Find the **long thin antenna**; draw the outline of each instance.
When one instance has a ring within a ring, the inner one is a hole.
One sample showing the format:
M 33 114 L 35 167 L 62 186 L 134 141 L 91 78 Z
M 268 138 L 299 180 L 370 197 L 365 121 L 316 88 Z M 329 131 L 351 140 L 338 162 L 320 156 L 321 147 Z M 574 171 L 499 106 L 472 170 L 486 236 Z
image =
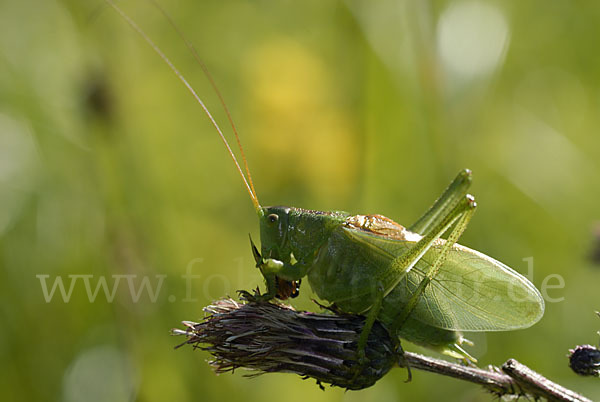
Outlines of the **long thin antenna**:
M 200 105 L 217 131 L 233 160 L 251 198 L 256 211 L 260 210 L 260 204 L 252 186 L 250 185 L 243 172 L 229 144 L 212 115 L 199 96 L 193 88 L 165 54 L 161 50 L 137 24 L 121 9 L 111 0 L 105 0 L 149 45 L 170 68 L 181 82 L 185 85 L 188 90 Z M 239 145 L 240 143 L 239 138 L 236 131 L 236 137 Z M 240 149 L 245 162 L 245 158 L 240 144 Z M 245 164 L 246 170 L 248 171 L 247 162 Z M 251 180 L 249 176 L 249 178 L 251 184 Z
M 256 193 L 251 176 L 246 158 L 239 137 L 238 132 L 226 103 L 217 85 L 205 64 L 200 57 L 195 48 L 179 28 L 178 26 L 162 6 L 155 0 L 149 0 L 163 15 L 168 21 L 180 37 L 192 54 L 204 73 L 217 95 L 226 114 L 234 133 L 242 158 L 249 184 L 252 191 L 256 198 Z

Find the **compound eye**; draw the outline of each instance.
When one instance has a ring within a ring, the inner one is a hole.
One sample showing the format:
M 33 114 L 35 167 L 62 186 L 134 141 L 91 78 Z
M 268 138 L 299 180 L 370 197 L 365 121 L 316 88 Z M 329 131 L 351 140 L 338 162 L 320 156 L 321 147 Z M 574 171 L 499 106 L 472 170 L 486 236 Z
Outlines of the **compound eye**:
M 279 217 L 277 214 L 271 214 L 267 216 L 267 219 L 270 221 L 268 222 L 274 223 L 278 221 Z

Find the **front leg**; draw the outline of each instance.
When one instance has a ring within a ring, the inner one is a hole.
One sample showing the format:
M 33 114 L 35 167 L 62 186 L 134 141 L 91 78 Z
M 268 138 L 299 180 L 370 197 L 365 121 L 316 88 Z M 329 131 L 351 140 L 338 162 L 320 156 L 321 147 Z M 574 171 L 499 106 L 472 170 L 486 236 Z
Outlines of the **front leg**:
M 247 291 L 243 290 L 238 290 L 238 292 L 242 298 L 249 302 L 267 302 L 275 298 L 277 294 L 277 281 L 275 275 L 265 275 L 263 274 L 267 288 L 267 292 L 262 294 L 261 295 L 260 291 L 258 287 L 255 289 L 253 294 Z

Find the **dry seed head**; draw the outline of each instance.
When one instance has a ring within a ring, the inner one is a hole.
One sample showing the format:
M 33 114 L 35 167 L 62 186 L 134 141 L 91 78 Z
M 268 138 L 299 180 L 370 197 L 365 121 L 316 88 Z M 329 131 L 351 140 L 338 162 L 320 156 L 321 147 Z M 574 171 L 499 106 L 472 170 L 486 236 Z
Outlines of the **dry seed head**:
M 366 348 L 366 361 L 360 368 L 357 362 L 357 342 L 364 324 L 364 316 L 321 314 L 295 311 L 291 307 L 269 303 L 239 303 L 231 299 L 222 299 L 205 308 L 208 316 L 200 323 L 183 322 L 187 329 L 173 329 L 174 334 L 188 336 L 187 341 L 180 345 L 189 344 L 211 353 L 215 359 L 210 362 L 216 373 L 229 372 L 241 367 L 251 370 L 250 376 L 274 372 L 296 373 L 304 378 L 314 378 L 320 386 L 324 383 L 349 389 L 356 390 L 371 386 L 391 369 L 397 362 L 399 357 L 392 339 L 385 328 L 376 322 L 371 331 Z

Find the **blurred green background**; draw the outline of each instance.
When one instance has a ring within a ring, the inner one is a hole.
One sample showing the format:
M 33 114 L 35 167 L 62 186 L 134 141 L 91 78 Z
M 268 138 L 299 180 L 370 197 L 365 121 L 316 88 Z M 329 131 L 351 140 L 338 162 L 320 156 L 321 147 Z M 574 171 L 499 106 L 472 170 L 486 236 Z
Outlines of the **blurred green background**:
M 381 213 L 407 225 L 415 221 L 461 168 L 472 168 L 478 211 L 460 242 L 497 258 L 525 274 L 532 263 L 533 282 L 540 288 L 546 285 L 546 315 L 536 326 L 522 331 L 468 335 L 477 345 L 469 349 L 484 366 L 514 358 L 593 399 L 600 399 L 599 381 L 575 376 L 568 368 L 566 352 L 578 343 L 598 344 L 600 266 L 590 257 L 597 246 L 600 127 L 600 3 L 566 1 L 348 1 L 178 0 L 163 5 L 198 50 L 220 88 L 238 126 L 261 203 L 360 213 Z M 290 374 L 275 374 L 247 380 L 242 371 L 216 377 L 208 365 L 209 354 L 187 348 L 172 350 L 182 339 L 170 337 L 169 330 L 183 320 L 200 320 L 203 306 L 220 297 L 263 284 L 249 253 L 248 233 L 259 239 L 253 207 L 222 144 L 202 111 L 157 55 L 102 1 L 0 0 L 0 387 L 5 400 L 92 401 L 297 401 L 494 400 L 475 386 L 417 371 L 408 385 L 405 370 L 395 369 L 372 388 L 358 392 L 319 388 Z M 128 1 L 121 4 L 187 76 L 233 141 L 220 103 L 183 43 L 163 16 L 147 1 Z M 294 306 L 316 310 L 306 283 Z M 113 297 L 100 290 L 92 302 L 88 296 L 103 277 Z M 49 295 L 58 277 L 64 282 L 67 303 L 57 288 Z M 199 276 L 185 281 L 186 272 Z

